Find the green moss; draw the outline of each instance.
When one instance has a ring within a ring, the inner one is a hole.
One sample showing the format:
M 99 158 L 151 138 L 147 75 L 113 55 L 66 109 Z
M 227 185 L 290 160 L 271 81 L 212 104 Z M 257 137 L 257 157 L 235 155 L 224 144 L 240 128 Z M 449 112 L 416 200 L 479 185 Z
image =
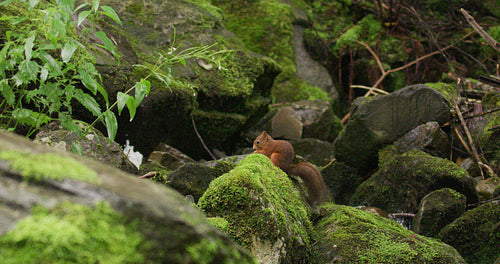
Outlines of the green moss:
M 466 213 L 441 230 L 439 234 L 439 238 L 457 249 L 469 263 L 482 264 L 493 263 L 499 254 L 498 247 L 500 243 L 500 232 L 498 232 L 498 227 L 500 220 L 500 204 L 488 203 L 466 212 Z
M 336 258 L 340 260 L 338 263 L 460 263 L 461 257 L 455 250 L 438 240 L 418 235 L 411 231 L 407 230 L 402 226 L 391 220 L 380 216 L 347 206 L 329 204 L 321 208 L 331 214 L 321 220 L 315 228 L 315 237 L 318 241 L 318 245 L 336 245 Z M 329 258 L 324 252 L 318 251 L 316 256 Z
M 347 46 L 351 46 L 352 47 L 358 45 L 356 41 L 366 42 L 366 44 L 370 44 L 376 40 L 381 30 L 381 24 L 379 20 L 375 19 L 373 15 L 368 15 L 363 18 L 353 27 L 349 29 L 339 36 L 337 40 L 334 49 L 334 53 L 339 51 Z
M 417 210 L 415 201 L 419 201 L 428 193 L 436 189 L 448 187 L 464 194 L 467 198 L 467 203 L 473 203 L 478 201 L 478 197 L 474 187 L 474 182 L 467 171 L 448 160 L 432 156 L 420 150 L 413 150 L 400 155 L 394 155 L 382 164 L 378 171 L 360 185 L 357 189 L 351 200 L 351 204 L 373 206 L 392 212 L 409 211 L 415 211 Z
M 308 232 L 311 226 L 303 200 L 287 175 L 271 163 L 270 159 L 261 154 L 252 154 L 241 161 L 234 169 L 211 182 L 210 186 L 198 203 L 199 207 L 206 212 L 209 217 L 217 216 L 225 218 L 228 223 L 228 233 L 239 243 L 249 248 L 255 238 L 274 242 L 283 236 L 292 241 L 285 241 L 290 249 L 296 246 L 310 243 Z
M 99 184 L 100 180 L 97 176 L 96 172 L 71 157 L 52 153 L 40 153 L 36 154 L 11 151 L 0 151 L 0 159 L 6 161 L 13 170 L 19 172 L 24 179 L 31 180 L 40 181 L 44 179 L 60 180 L 67 179 L 72 179 Z
M 208 219 L 209 223 L 218 228 L 224 231 L 224 232 L 228 232 L 229 230 L 229 223 L 225 218 L 219 217 L 209 217 Z
M 424 84 L 435 90 L 439 92 L 450 102 L 452 102 L 452 95 L 455 95 L 456 99 L 457 97 L 456 86 L 452 84 L 440 82 L 436 82 L 438 83 L 426 83 Z
M 295 75 L 295 71 L 290 70 L 285 72 L 284 72 L 277 77 L 276 82 L 272 89 L 273 99 L 274 102 L 291 102 L 303 100 L 314 100 L 319 99 L 327 101 L 331 101 L 327 93 L 320 88 L 312 85 L 305 81 Z
M 222 20 L 223 19 L 223 15 L 221 10 L 217 7 L 213 5 L 212 5 L 210 0 L 186 0 L 186 2 L 189 2 L 194 4 L 200 7 L 211 14 L 217 17 L 218 20 Z
M 51 210 L 46 209 L 40 206 L 35 207 L 31 215 L 18 222 L 17 226 L 0 238 L 0 263 L 7 263 L 132 263 L 140 263 L 144 261 L 142 254 L 137 250 L 143 241 L 143 236 L 137 232 L 135 224 L 127 224 L 124 218 L 113 210 L 107 203 L 99 203 L 93 208 L 81 205 L 66 203 Z

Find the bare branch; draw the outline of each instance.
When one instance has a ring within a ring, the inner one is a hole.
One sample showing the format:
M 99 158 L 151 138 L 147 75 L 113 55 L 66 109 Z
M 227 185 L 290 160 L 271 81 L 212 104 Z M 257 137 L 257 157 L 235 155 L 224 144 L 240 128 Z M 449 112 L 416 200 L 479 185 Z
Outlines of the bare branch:
M 498 42 L 489 35 L 475 20 L 467 11 L 462 8 L 461 7 L 460 11 L 465 17 L 467 21 L 478 34 L 492 47 L 497 51 L 500 52 L 500 43 Z

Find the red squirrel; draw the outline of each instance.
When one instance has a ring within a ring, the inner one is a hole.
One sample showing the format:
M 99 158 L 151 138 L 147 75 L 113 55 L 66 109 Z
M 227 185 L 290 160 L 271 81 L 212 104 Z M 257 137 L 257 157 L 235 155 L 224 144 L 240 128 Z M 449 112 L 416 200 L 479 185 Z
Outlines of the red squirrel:
M 273 164 L 281 169 L 288 174 L 299 176 L 301 178 L 308 189 L 308 201 L 310 205 L 316 205 L 328 199 L 329 193 L 322 176 L 319 170 L 314 167 L 311 163 L 305 162 L 301 162 L 296 164 L 292 164 L 294 157 L 294 150 L 292 144 L 284 140 L 275 140 L 264 130 L 255 140 L 253 144 L 254 153 L 260 153 L 270 158 Z

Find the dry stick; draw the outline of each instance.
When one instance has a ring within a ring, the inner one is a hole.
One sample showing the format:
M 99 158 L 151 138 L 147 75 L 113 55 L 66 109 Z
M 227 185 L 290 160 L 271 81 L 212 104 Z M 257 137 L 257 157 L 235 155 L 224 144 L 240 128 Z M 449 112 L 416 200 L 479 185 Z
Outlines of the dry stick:
M 466 119 L 473 118 L 482 116 L 495 112 L 500 111 L 500 107 L 499 107 L 497 108 L 496 108 L 485 111 L 484 112 L 472 115 L 466 116 L 463 118 Z
M 478 34 L 491 46 L 500 53 L 500 43 L 498 42 L 494 39 L 486 32 L 484 30 L 475 20 L 467 11 L 462 8 L 461 7 L 460 11 L 465 17 L 467 21 Z
M 480 169 L 481 175 L 483 179 L 485 179 L 484 172 L 483 174 L 482 168 L 484 165 L 481 161 L 471 135 L 460 110 L 457 103 L 454 93 L 451 93 L 452 96 L 453 106 L 465 132 L 470 145 L 470 149 L 472 153 L 472 157 L 473 159 Z M 460 85 L 460 78 L 459 81 L 458 85 Z
M 201 136 L 198 132 L 193 116 L 191 114 L 192 123 L 194 130 L 196 134 L 200 140 L 200 141 L 207 152 L 209 153 L 213 160 L 216 160 L 216 158 L 208 148 L 204 142 L 204 141 Z

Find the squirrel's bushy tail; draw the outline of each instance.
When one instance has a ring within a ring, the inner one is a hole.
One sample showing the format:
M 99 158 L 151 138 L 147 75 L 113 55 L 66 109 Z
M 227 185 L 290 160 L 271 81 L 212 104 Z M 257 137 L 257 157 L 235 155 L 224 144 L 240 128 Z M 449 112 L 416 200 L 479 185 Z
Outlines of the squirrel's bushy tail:
M 318 205 L 324 202 L 331 201 L 331 197 L 327 187 L 324 182 L 320 171 L 310 163 L 306 162 L 301 162 L 291 166 L 288 172 L 301 178 L 308 189 L 308 201 L 310 205 Z

